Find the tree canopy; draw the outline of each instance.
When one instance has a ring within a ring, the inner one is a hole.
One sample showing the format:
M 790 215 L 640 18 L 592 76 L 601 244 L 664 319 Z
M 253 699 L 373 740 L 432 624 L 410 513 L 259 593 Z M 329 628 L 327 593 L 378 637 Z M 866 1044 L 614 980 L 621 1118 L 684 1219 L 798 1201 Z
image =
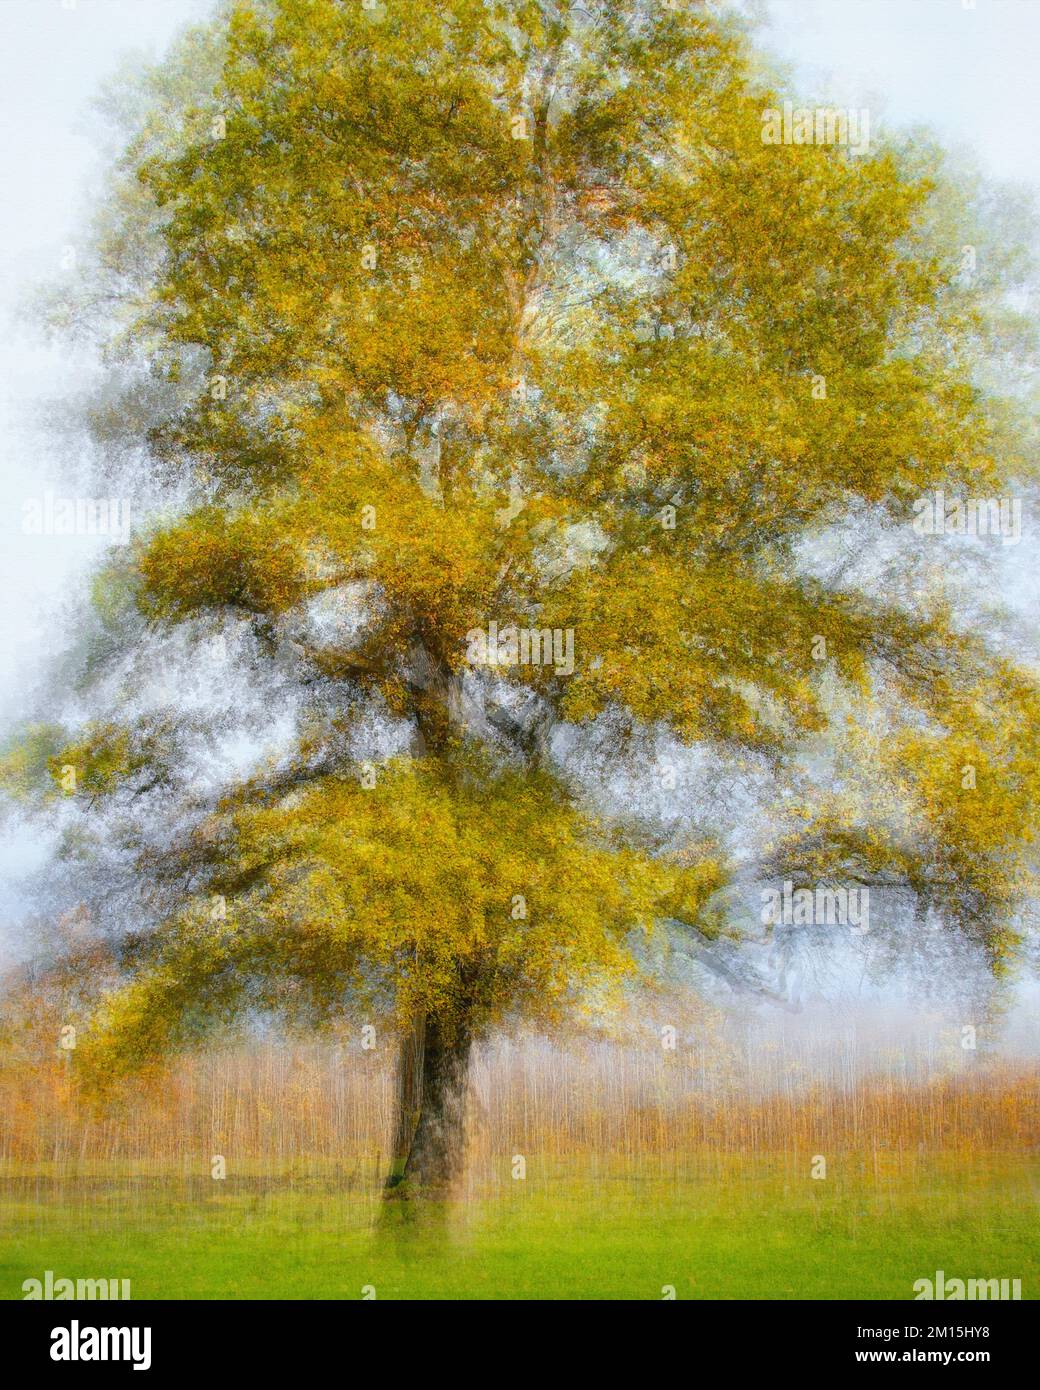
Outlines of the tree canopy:
M 107 352 L 133 389 L 124 424 L 144 445 L 139 472 L 177 496 L 97 580 L 99 637 L 80 670 L 84 704 L 118 651 L 175 629 L 247 632 L 251 662 L 287 674 L 304 698 L 284 756 L 214 796 L 194 795 L 183 776 L 186 741 L 203 736 L 191 711 L 134 717 L 133 682 L 75 731 L 38 729 L 7 756 L 7 784 L 74 798 L 88 823 L 110 805 L 125 857 L 156 892 L 148 928 L 131 932 L 94 1033 L 95 1056 L 127 1066 L 246 1006 L 335 1015 L 350 1002 L 477 1033 L 518 1013 L 549 1016 L 627 975 L 635 935 L 666 921 L 704 941 L 732 929 L 719 895 L 741 866 L 710 817 L 676 843 L 629 816 L 594 809 L 567 751 L 603 729 L 619 760 L 647 730 L 745 770 L 764 788 L 775 832 L 761 852 L 762 872 L 903 887 L 1002 964 L 1031 890 L 1038 762 L 1036 674 L 983 631 L 935 574 L 912 527 L 915 502 L 938 489 L 974 498 L 1019 494 L 1034 479 L 1035 451 L 1014 389 L 1001 398 L 981 371 L 1011 319 L 984 281 L 962 274 L 964 218 L 932 164 L 887 140 L 868 150 L 764 142 L 763 112 L 779 103 L 745 31 L 694 6 L 559 0 L 409 0 L 408 5 L 256 0 L 227 5 L 160 70 L 121 159 L 89 289 L 111 329 Z M 473 635 L 534 633 L 528 661 L 474 662 Z M 355 732 L 373 718 L 405 731 L 392 752 L 366 754 Z M 203 100 L 185 97 L 201 53 L 219 74 Z M 167 817 L 162 836 L 141 836 L 144 806 Z M 550 655 L 554 634 L 569 634 L 574 669 Z

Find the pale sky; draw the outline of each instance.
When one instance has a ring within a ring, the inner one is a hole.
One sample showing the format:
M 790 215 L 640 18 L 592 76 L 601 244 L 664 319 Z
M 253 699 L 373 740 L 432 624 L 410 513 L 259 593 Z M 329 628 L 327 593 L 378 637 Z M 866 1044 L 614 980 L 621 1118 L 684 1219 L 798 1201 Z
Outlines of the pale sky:
M 39 668 L 55 626 L 46 615 L 73 583 L 99 542 L 88 537 L 23 536 L 24 503 L 51 488 L 60 496 L 62 459 L 55 456 L 55 443 L 32 419 L 50 401 L 76 389 L 80 376 L 75 359 L 42 346 L 22 324 L 10 321 L 14 308 L 33 285 L 58 275 L 68 246 L 74 246 L 99 178 L 96 145 L 90 134 L 90 102 L 127 49 L 159 54 L 172 35 L 187 22 L 211 10 L 206 0 L 51 0 L 0 0 L 0 186 L 3 190 L 3 212 L 0 216 L 0 637 L 0 733 L 7 718 L 16 715 L 27 674 Z
M 797 66 L 810 95 L 830 84 L 836 104 L 874 107 L 894 126 L 926 122 L 942 135 L 946 143 L 974 147 L 985 169 L 994 177 L 1029 183 L 1040 190 L 1040 95 L 1036 69 L 1040 51 L 1040 0 L 976 0 L 973 7 L 964 0 L 767 0 L 771 19 L 770 41 L 775 50 Z

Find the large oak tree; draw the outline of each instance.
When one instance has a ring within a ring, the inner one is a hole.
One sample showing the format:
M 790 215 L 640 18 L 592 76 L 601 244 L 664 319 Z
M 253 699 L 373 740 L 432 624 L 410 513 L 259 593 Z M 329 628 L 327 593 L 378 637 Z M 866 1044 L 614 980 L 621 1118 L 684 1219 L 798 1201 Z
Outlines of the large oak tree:
M 590 729 L 607 730 L 620 758 L 647 729 L 747 767 L 772 793 L 777 832 L 761 864 L 798 880 L 898 886 L 1002 964 L 1028 888 L 1036 777 L 1036 681 L 990 645 L 922 566 L 913 503 L 932 492 L 991 497 L 1019 490 L 1034 466 L 1012 404 L 981 384 L 989 301 L 963 274 L 961 238 L 942 223 L 951 206 L 908 150 L 764 142 L 763 112 L 783 101 L 760 77 L 747 37 L 695 6 L 601 0 L 262 0 L 230 4 L 155 85 L 120 165 L 98 267 L 106 304 L 120 307 L 112 358 L 137 376 L 134 396 L 170 389 L 178 403 L 149 424 L 142 470 L 180 489 L 181 510 L 146 529 L 101 579 L 110 649 L 180 625 L 244 625 L 255 666 L 290 668 L 308 700 L 285 757 L 186 815 L 176 769 L 193 722 L 100 714 L 61 746 L 36 747 L 88 820 L 113 802 L 134 871 L 156 885 L 154 924 L 124 940 L 82 1060 L 116 1072 L 180 1047 L 202 1024 L 244 1011 L 391 1019 L 403 1039 L 393 1181 L 407 1191 L 444 1188 L 459 1170 L 468 1059 L 475 1040 L 518 1014 L 546 1020 L 628 977 L 638 936 L 665 923 L 703 943 L 728 927 L 719 896 L 737 868 L 711 823 L 667 846 L 622 816 L 596 815 L 565 754 Z M 560 635 L 526 664 L 474 660 L 491 625 Z M 393 756 L 361 756 L 353 732 L 371 713 L 410 732 Z M 219 80 L 203 104 L 182 99 L 191 56 L 220 53 Z M 169 800 L 166 843 L 141 842 L 136 818 Z M 832 783 L 804 778 L 806 748 L 831 761 Z M 850 573 L 847 547 L 886 557 Z

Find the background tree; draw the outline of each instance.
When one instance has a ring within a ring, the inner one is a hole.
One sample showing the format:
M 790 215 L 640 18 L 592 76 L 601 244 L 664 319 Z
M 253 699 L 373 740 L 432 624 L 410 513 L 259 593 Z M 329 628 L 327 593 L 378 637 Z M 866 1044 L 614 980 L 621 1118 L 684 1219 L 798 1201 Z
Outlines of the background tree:
M 8 782 L 33 788 L 43 767 L 84 814 L 65 851 L 88 859 L 100 817 L 117 848 L 96 910 L 137 928 L 114 936 L 121 979 L 106 988 L 80 1059 L 98 1075 L 127 1070 L 242 1012 L 391 1018 L 403 1036 L 393 1183 L 407 1192 L 449 1187 L 461 1164 L 467 1066 L 474 1040 L 519 1014 L 547 1022 L 621 984 L 639 959 L 638 932 L 683 932 L 711 966 L 740 979 L 705 943 L 734 929 L 722 893 L 741 868 L 712 805 L 672 829 L 603 811 L 581 770 L 591 747 L 671 788 L 650 750 L 663 737 L 744 771 L 765 795 L 775 827 L 758 872 L 898 887 L 1004 964 L 1028 893 L 1036 776 L 1036 680 L 980 632 L 933 575 L 911 526 L 914 502 L 937 487 L 969 496 L 1007 495 L 1031 478 L 1035 459 L 1015 406 L 979 378 L 997 327 L 982 286 L 966 280 L 932 180 L 905 151 L 763 143 L 763 111 L 775 105 L 744 35 L 694 7 L 539 0 L 410 0 L 408 6 L 261 0 L 230 4 L 154 83 L 122 161 L 93 286 L 121 312 L 108 352 L 118 383 L 94 421 L 103 433 L 121 409 L 148 437 L 135 474 L 175 504 L 97 579 L 97 631 L 78 661 L 86 718 L 76 735 L 41 727 L 8 758 Z M 213 731 L 186 698 L 135 718 L 133 669 L 111 690 L 118 655 L 177 631 L 233 643 L 272 698 L 293 688 L 290 749 L 229 787 L 187 773 Z M 574 660 L 488 665 L 474 659 L 491 628 L 573 633 Z M 185 106 L 184 75 L 201 57 L 220 68 L 209 100 Z M 129 912 L 116 886 L 145 882 L 150 893 Z M 97 717 L 106 678 L 117 709 Z

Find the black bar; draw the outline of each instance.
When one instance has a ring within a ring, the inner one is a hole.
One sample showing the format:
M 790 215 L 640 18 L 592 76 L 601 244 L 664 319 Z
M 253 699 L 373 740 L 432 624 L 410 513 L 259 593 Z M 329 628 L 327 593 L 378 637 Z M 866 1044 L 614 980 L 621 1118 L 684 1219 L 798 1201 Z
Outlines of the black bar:
M 6 1363 L 13 1355 L 23 1377 L 49 1372 L 63 1380 L 87 1374 L 170 1377 L 255 1374 L 269 1378 L 304 1365 L 325 1366 L 345 1386 L 374 1371 L 373 1359 L 385 1360 L 395 1380 L 410 1362 L 435 1375 L 463 1372 L 466 1382 L 504 1375 L 513 1381 L 526 1363 L 537 1385 L 560 1376 L 562 1356 L 587 1372 L 601 1359 L 650 1357 L 645 1368 L 677 1354 L 690 1382 L 718 1369 L 765 1370 L 794 1376 L 811 1370 L 885 1372 L 894 1365 L 1011 1370 L 1035 1351 L 1034 1324 L 1021 1302 L 691 1302 L 685 1307 L 657 1308 L 652 1319 L 629 1311 L 620 1323 L 616 1312 L 598 1336 L 586 1329 L 599 1323 L 598 1313 L 570 1308 L 565 1315 L 550 1306 L 539 1313 L 498 1310 L 484 1303 L 479 1309 L 412 1304 L 402 1322 L 400 1309 L 388 1315 L 377 1306 L 348 1307 L 336 1302 L 98 1302 L 5 1303 L 0 1316 Z M 135 1373 L 132 1361 L 53 1360 L 52 1349 L 67 1349 L 58 1329 L 78 1333 L 77 1348 L 93 1349 L 87 1329 L 138 1328 L 136 1344 L 121 1337 L 115 1345 L 150 1363 Z M 487 1345 L 478 1353 L 483 1333 L 498 1326 L 508 1339 L 495 1354 Z M 553 1353 L 536 1331 L 543 1320 L 555 1328 Z M 452 1349 L 439 1373 L 436 1362 L 449 1345 Z

